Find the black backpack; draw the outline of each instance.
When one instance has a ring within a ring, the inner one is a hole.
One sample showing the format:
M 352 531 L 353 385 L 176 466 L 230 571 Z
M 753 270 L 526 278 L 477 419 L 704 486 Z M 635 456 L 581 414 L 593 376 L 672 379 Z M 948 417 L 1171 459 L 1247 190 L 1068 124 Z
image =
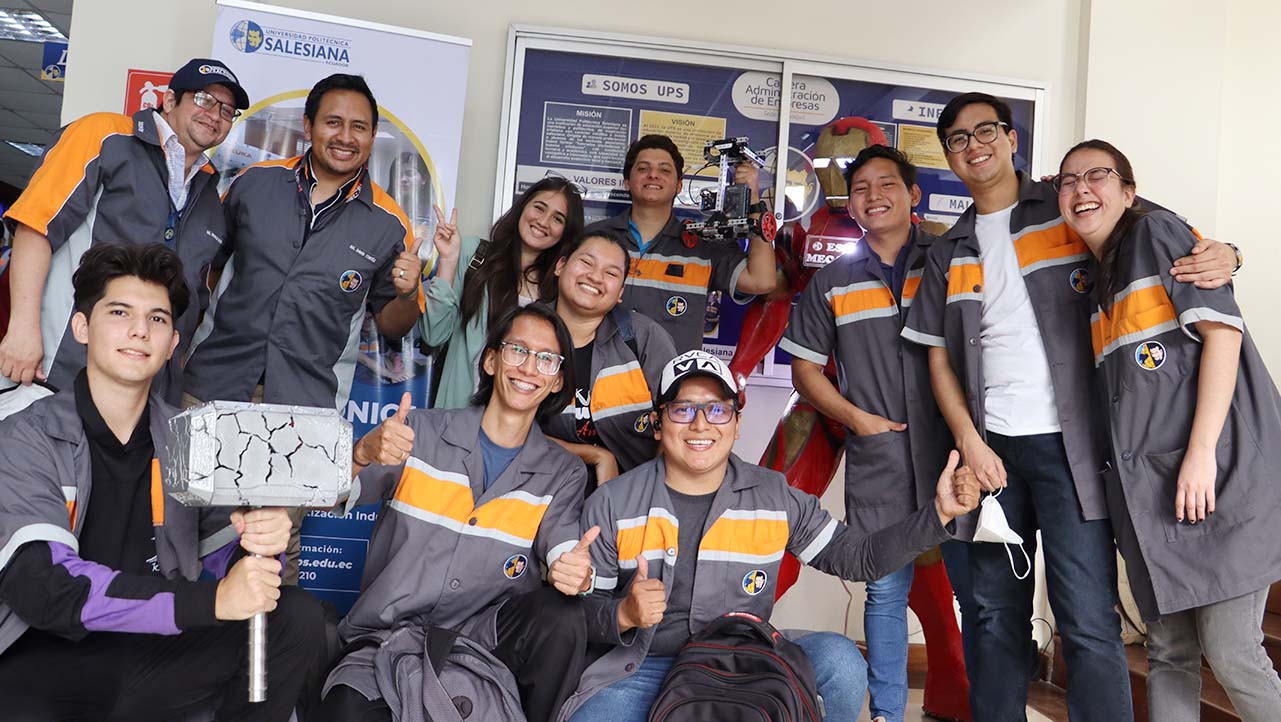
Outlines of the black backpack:
M 705 720 L 724 722 L 821 722 L 824 715 L 822 702 L 817 693 L 815 675 L 809 659 L 800 647 L 787 639 L 769 623 L 752 614 L 734 611 L 716 619 L 680 650 L 649 713 L 648 722 L 701 722 Z

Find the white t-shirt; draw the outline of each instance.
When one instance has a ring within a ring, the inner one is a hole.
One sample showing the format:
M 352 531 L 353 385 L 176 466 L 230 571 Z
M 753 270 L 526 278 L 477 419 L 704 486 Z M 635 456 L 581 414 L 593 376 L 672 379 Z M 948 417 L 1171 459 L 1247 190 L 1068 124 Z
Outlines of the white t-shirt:
M 1061 431 L 1047 357 L 1027 288 L 1022 277 L 1010 230 L 1013 205 L 996 213 L 977 215 L 975 231 L 979 246 L 984 278 L 983 301 L 980 334 L 985 392 L 985 422 L 987 430 L 1008 436 L 1020 436 Z

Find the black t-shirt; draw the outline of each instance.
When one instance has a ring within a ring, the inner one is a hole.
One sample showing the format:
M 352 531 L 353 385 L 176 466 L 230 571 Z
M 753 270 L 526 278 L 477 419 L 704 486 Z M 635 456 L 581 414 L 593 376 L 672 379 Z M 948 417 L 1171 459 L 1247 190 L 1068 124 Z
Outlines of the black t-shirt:
M 575 386 L 574 403 L 575 416 L 574 427 L 575 438 L 578 443 L 604 446 L 591 416 L 590 408 L 593 379 L 592 372 L 593 342 L 589 342 L 586 346 L 575 348 L 574 353 Z
M 678 553 L 676 563 L 668 579 L 669 592 L 666 610 L 655 631 L 648 654 L 658 656 L 674 656 L 691 638 L 689 620 L 692 603 L 698 552 L 707 520 L 716 492 L 698 496 L 686 495 L 668 487 L 668 491 L 678 523 Z M 651 561 L 650 565 L 662 562 Z
M 106 424 L 94 403 L 89 389 L 86 372 L 82 370 L 74 381 L 77 409 L 87 437 L 90 457 L 92 488 L 82 528 L 79 535 L 79 557 L 131 574 L 159 574 L 152 522 L 150 482 L 154 446 L 149 425 L 149 409 L 145 407 L 128 443 L 122 444 Z

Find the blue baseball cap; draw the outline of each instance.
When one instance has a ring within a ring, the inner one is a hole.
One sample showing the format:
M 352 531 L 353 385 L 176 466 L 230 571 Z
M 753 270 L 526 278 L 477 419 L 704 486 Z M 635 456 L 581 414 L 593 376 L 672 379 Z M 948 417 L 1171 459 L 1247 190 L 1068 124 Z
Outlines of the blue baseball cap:
M 248 96 L 235 75 L 227 66 L 218 60 L 197 58 L 189 61 L 174 73 L 168 84 L 169 89 L 175 91 L 197 91 L 214 84 L 224 85 L 232 91 L 236 109 L 247 109 L 250 104 Z

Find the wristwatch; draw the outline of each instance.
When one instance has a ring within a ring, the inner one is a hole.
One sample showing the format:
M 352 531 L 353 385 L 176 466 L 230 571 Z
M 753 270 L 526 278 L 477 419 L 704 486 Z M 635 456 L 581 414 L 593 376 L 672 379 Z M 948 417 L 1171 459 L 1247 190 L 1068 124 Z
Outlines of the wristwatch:
M 1232 243 L 1225 242 L 1225 244 L 1234 251 L 1236 259 L 1236 264 L 1231 274 L 1234 275 L 1242 268 L 1244 261 L 1243 255 L 1239 247 Z

